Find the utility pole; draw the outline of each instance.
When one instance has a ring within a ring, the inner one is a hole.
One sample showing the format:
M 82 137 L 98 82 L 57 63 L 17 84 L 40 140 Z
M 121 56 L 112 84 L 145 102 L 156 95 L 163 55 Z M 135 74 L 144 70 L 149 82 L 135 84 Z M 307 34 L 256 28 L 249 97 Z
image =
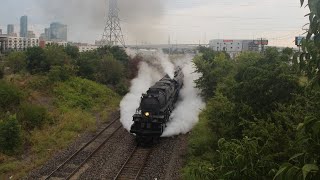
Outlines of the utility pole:
M 104 32 L 102 36 L 101 43 L 101 45 L 107 45 L 112 46 L 119 45 L 119 43 L 124 47 L 126 47 L 122 32 L 121 26 L 120 23 L 120 19 L 118 15 L 118 7 L 117 0 L 109 0 L 109 11 L 105 28 L 104 27 Z
M 261 46 L 261 53 L 265 52 L 264 51 L 263 39 L 262 37 L 260 42 Z

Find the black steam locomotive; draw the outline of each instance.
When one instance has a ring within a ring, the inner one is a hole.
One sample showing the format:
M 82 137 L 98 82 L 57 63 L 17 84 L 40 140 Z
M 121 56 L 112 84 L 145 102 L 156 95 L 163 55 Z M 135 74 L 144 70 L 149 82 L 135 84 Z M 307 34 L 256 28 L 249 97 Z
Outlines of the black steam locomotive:
M 133 117 L 134 124 L 131 127 L 130 132 L 136 135 L 136 139 L 138 143 L 148 143 L 152 142 L 157 141 L 164 131 L 166 124 L 169 120 L 170 115 L 174 108 L 174 103 L 178 100 L 180 89 L 182 88 L 183 84 L 184 75 L 181 68 L 177 67 L 174 74 L 174 78 L 172 79 L 167 75 L 150 87 L 146 94 L 142 94 L 140 105 Z

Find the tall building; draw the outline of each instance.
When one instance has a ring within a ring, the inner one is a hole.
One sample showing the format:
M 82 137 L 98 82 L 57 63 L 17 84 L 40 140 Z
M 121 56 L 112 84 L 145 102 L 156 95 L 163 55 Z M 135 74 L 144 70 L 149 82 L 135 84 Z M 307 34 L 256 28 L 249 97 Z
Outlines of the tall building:
M 26 16 L 22 16 L 20 19 L 20 37 L 27 37 L 28 35 L 28 17 Z
M 45 38 L 46 40 L 50 40 L 51 31 L 50 28 L 45 28 L 45 34 L 44 32 Z
M 62 41 L 60 40 L 67 41 L 67 25 L 66 25 L 56 22 L 50 24 L 50 40 L 55 40 Z
M 0 29 L 0 35 L 2 35 L 2 29 Z
M 7 33 L 9 36 L 13 34 L 14 32 L 14 25 L 12 24 L 8 24 L 7 27 Z

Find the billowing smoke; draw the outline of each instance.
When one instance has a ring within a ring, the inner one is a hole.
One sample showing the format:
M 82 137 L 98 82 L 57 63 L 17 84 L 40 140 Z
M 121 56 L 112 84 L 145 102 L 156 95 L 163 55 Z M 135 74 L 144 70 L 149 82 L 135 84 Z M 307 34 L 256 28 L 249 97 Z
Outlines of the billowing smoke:
M 205 106 L 205 104 L 200 96 L 200 90 L 195 87 L 194 81 L 200 77 L 200 74 L 196 73 L 191 61 L 191 57 L 187 57 L 187 58 L 179 60 L 177 63 L 178 65 L 183 67 L 183 72 L 185 76 L 184 79 L 184 86 L 180 92 L 180 99 L 171 115 L 171 121 L 167 125 L 167 127 L 163 133 L 163 137 L 166 137 L 180 134 L 184 134 L 190 131 L 193 127 L 198 121 L 198 116 L 201 111 Z
M 174 65 L 182 67 L 185 77 L 184 82 L 184 86 L 180 92 L 180 99 L 174 111 L 171 116 L 171 120 L 163 135 L 166 137 L 186 133 L 190 131 L 197 122 L 199 113 L 204 106 L 204 103 L 199 95 L 199 90 L 195 88 L 194 80 L 198 78 L 199 74 L 194 73 L 193 65 L 191 61 L 191 57 L 182 58 L 174 61 L 174 64 L 170 61 L 168 56 L 158 52 L 147 51 L 142 54 L 143 60 L 140 65 L 138 76 L 131 82 L 130 92 L 125 96 L 120 105 L 121 111 L 121 121 L 125 129 L 130 130 L 131 125 L 133 124 L 132 117 L 136 110 L 139 106 L 141 95 L 146 92 L 149 88 L 151 86 L 166 74 L 173 76 L 174 72 Z M 134 54 L 133 51 L 128 51 L 129 56 L 130 55 Z
M 43 17 L 48 21 L 48 24 L 54 21 L 59 21 L 68 25 L 68 29 L 71 40 L 85 40 L 87 41 L 100 40 L 105 24 L 107 12 L 109 8 L 109 0 L 35 0 L 37 3 L 39 11 L 42 12 Z M 118 0 L 119 15 L 121 19 L 122 26 L 126 39 L 129 37 L 130 39 L 142 41 L 150 41 L 156 39 L 153 37 L 166 38 L 161 36 L 161 33 L 156 31 L 153 27 L 154 22 L 159 22 L 162 18 L 164 7 L 167 1 L 159 0 Z

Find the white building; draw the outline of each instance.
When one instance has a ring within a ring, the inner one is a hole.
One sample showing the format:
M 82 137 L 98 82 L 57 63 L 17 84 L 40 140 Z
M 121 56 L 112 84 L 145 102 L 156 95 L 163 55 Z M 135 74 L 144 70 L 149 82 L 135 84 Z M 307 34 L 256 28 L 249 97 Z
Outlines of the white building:
M 68 45 L 68 42 L 64 41 L 45 41 L 45 46 L 52 45 L 57 45 L 65 47 Z
M 34 38 L 16 37 L 4 35 L 0 35 L 0 50 L 1 52 L 16 51 L 21 51 L 25 50 L 30 47 L 34 47 L 39 46 L 39 40 L 38 38 Z
M 210 48 L 211 48 L 216 51 L 224 51 L 228 53 L 233 58 L 243 51 L 259 51 L 262 43 L 262 47 L 263 46 L 268 44 L 268 40 L 252 40 L 228 39 L 213 39 L 215 40 L 210 40 L 209 44 Z
M 77 47 L 79 48 L 79 52 L 85 52 L 95 50 L 99 48 L 100 47 L 96 45 L 92 45 L 86 44 L 88 45 L 78 45 Z

